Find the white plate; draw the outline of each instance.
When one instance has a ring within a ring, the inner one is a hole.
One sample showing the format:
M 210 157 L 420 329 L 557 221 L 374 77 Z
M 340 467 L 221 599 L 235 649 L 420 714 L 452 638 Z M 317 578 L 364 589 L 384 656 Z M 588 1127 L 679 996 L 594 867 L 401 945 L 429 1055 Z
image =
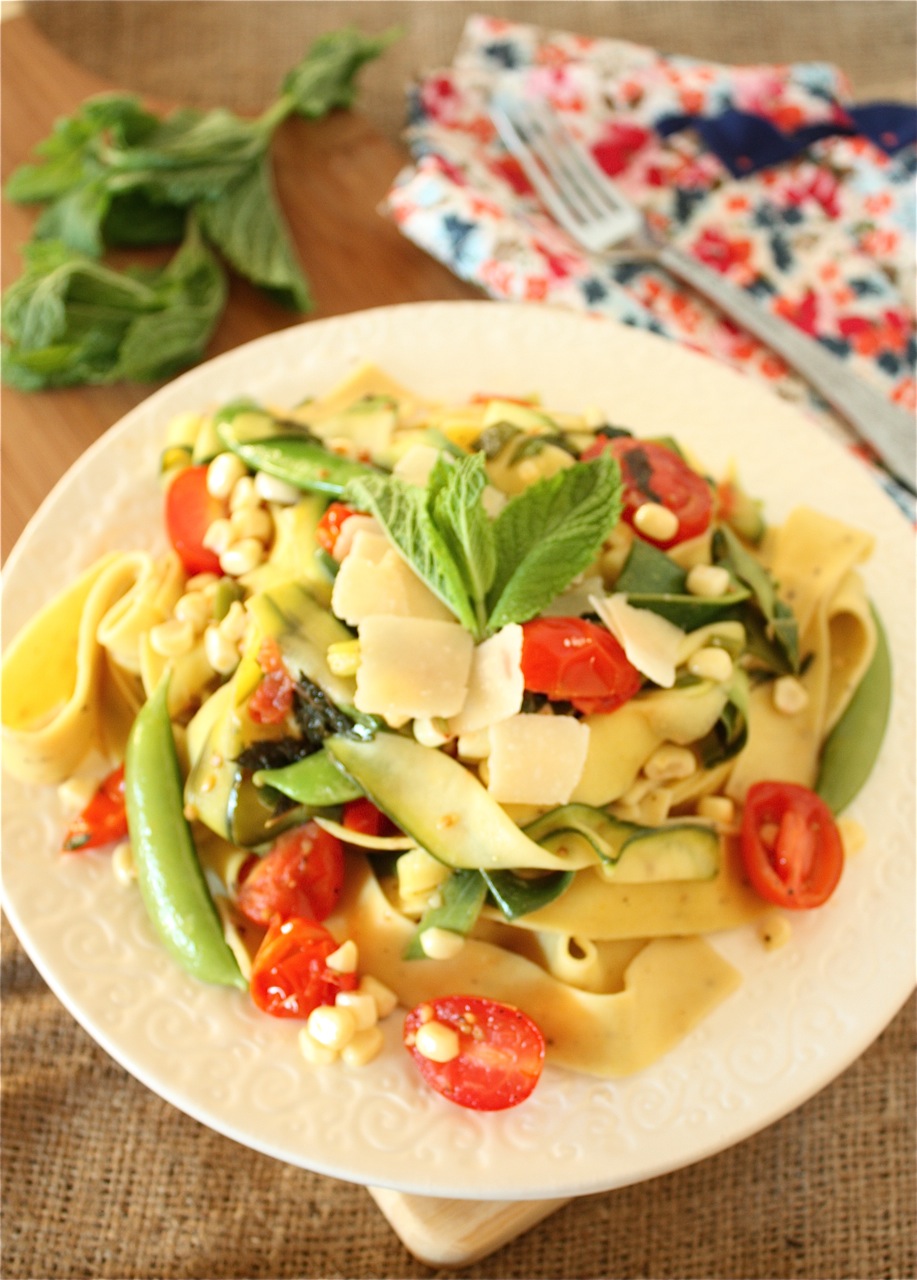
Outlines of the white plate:
M 767 954 L 750 930 L 724 936 L 717 943 L 745 975 L 742 988 L 660 1063 L 631 1078 L 611 1083 L 548 1068 L 532 1099 L 512 1111 L 488 1115 L 463 1111 L 423 1088 L 399 1043 L 400 1017 L 389 1018 L 387 1052 L 365 1069 L 309 1068 L 298 1056 L 295 1024 L 263 1016 L 238 992 L 199 985 L 182 974 L 154 942 L 136 893 L 119 887 L 104 856 L 58 859 L 60 816 L 50 795 L 6 782 L 3 817 L 3 904 L 27 950 L 58 997 L 104 1049 L 155 1092 L 215 1130 L 271 1156 L 340 1178 L 418 1193 L 479 1199 L 571 1196 L 633 1183 L 696 1161 L 750 1135 L 802 1103 L 861 1054 L 898 1011 L 914 984 L 914 549 L 910 528 L 870 475 L 797 412 L 742 376 L 643 332 L 551 309 L 484 302 L 426 304 L 383 309 L 312 323 L 264 338 L 186 374 L 137 407 L 82 457 L 37 513 L 10 559 L 2 586 L 5 630 L 11 636 L 41 604 L 106 548 L 146 547 L 160 520 L 156 468 L 164 424 L 174 413 L 247 394 L 284 405 L 327 388 L 360 361 L 370 357 L 411 388 L 442 398 L 461 398 L 477 391 L 541 394 L 549 407 L 572 409 L 595 405 L 639 433 L 673 432 L 717 473 L 737 458 L 744 480 L 778 520 L 796 503 L 808 503 L 872 530 L 878 545 L 865 577 L 890 633 L 897 696 L 877 769 L 851 811 L 869 833 L 868 848 L 853 859 L 829 908 L 794 919 L 790 944 Z

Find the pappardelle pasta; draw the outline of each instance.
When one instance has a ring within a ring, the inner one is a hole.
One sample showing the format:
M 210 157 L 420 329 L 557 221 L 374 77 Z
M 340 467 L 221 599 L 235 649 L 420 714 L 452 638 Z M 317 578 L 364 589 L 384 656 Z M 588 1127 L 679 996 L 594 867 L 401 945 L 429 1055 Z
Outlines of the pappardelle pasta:
M 733 474 L 713 480 L 677 439 L 640 439 L 596 413 L 557 412 L 534 399 L 482 394 L 459 406 L 423 400 L 367 364 L 326 395 L 283 409 L 242 401 L 177 419 L 165 430 L 161 477 L 169 551 L 115 550 L 94 564 L 25 628 L 3 658 L 4 767 L 19 778 L 81 797 L 63 849 L 115 848 L 115 870 L 139 889 L 154 928 L 177 962 L 201 980 L 240 986 L 269 1014 L 301 1020 L 300 1045 L 312 1063 L 367 1063 L 383 1045 L 378 1019 L 407 1008 L 404 1041 L 427 1082 L 460 1105 L 496 1110 L 522 1101 L 536 1084 L 543 1060 L 609 1079 L 640 1070 L 667 1052 L 740 982 L 708 935 L 761 921 L 826 902 L 841 877 L 845 852 L 836 817 L 866 779 L 879 746 L 890 693 L 886 646 L 857 568 L 873 551 L 870 535 L 806 507 L 773 528 Z

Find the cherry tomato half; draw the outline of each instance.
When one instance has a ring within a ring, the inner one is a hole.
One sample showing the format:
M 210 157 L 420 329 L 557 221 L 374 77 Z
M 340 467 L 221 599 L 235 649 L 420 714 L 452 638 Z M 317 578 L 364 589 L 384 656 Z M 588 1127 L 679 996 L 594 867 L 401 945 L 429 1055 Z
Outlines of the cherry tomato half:
M 256 924 L 269 925 L 277 916 L 282 920 L 303 916 L 316 921 L 324 920 L 334 910 L 343 888 L 345 868 L 343 846 L 337 838 L 312 821 L 280 835 L 266 854 L 252 864 L 237 892 L 237 906 L 241 913 Z
M 334 556 L 336 546 L 344 523 L 352 516 L 359 513 L 352 507 L 342 502 L 333 501 L 324 512 L 316 528 L 315 536 L 318 543 L 329 555 Z
M 807 909 L 820 906 L 830 897 L 840 880 L 844 860 L 842 843 L 832 812 L 822 799 L 807 788 L 794 783 L 765 781 L 753 784 L 747 793 L 740 836 L 743 865 L 753 888 L 762 898 L 781 907 Z
M 256 724 L 277 724 L 283 722 L 292 709 L 295 689 L 294 681 L 287 670 L 277 641 L 269 636 L 260 644 L 257 661 L 264 674 L 249 701 L 248 708 L 249 716 Z
M 74 852 L 105 845 L 125 838 L 128 833 L 125 799 L 124 764 L 115 768 L 102 782 L 79 816 L 72 820 L 66 830 L 63 845 L 63 852 Z
M 713 495 L 707 482 L 687 465 L 675 451 L 659 443 L 622 436 L 598 439 L 581 455 L 584 461 L 610 450 L 620 464 L 623 486 L 623 519 L 632 526 L 634 513 L 643 505 L 650 502 L 660 504 L 678 517 L 678 530 L 670 539 L 654 539 L 641 533 L 646 540 L 663 549 L 700 535 L 709 527 L 713 508 Z
M 188 467 L 180 471 L 170 483 L 165 498 L 165 525 L 168 538 L 190 577 L 200 573 L 221 573 L 219 559 L 213 551 L 203 545 L 203 539 L 210 525 L 217 519 L 226 515 L 225 504 L 207 491 L 207 465 Z
M 404 1028 L 404 1042 L 427 1084 L 453 1103 L 470 1109 L 491 1111 L 509 1108 L 525 1100 L 537 1084 L 544 1063 L 545 1043 L 543 1035 L 532 1019 L 516 1008 L 487 998 L 454 995 L 435 998 L 418 1006 L 406 1016 Z M 452 1028 L 458 1035 L 459 1055 L 446 1062 L 435 1062 L 417 1049 L 417 1034 L 422 1025 L 430 1021 L 430 1013 L 435 1022 Z
M 284 921 L 274 918 L 254 958 L 250 986 L 251 995 L 258 1008 L 273 1016 L 304 1019 L 319 1005 L 334 1004 L 338 991 L 356 989 L 357 979 L 355 973 L 341 973 L 328 967 L 326 961 L 339 945 L 327 929 L 313 920 L 296 918 Z
M 550 699 L 569 702 L 583 714 L 609 713 L 626 702 L 641 688 L 642 676 L 627 658 L 621 645 L 605 627 L 581 618 L 569 617 L 546 617 L 524 623 L 521 664 L 525 689 L 547 695 Z

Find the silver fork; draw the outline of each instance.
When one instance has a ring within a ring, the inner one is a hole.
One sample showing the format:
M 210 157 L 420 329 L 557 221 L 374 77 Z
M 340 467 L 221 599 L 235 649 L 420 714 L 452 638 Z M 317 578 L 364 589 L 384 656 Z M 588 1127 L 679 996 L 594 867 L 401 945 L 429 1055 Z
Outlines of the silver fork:
M 917 423 L 914 416 L 896 407 L 817 342 L 763 307 L 748 293 L 675 246 L 654 241 L 642 217 L 555 114 L 540 100 L 501 96 L 491 106 L 491 116 L 504 145 L 516 157 L 548 211 L 563 228 L 586 249 L 624 260 L 650 259 L 696 290 L 784 359 L 831 405 L 875 452 L 892 475 L 911 493 L 917 492 Z

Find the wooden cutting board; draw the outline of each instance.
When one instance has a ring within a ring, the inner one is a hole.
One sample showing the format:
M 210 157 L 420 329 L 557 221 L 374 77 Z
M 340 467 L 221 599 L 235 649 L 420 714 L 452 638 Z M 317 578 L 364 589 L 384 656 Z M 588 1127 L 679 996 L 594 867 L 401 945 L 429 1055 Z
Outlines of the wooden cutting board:
M 316 301 L 315 318 L 405 302 L 475 298 L 481 295 L 402 237 L 377 208 L 407 155 L 377 132 L 368 120 L 353 112 L 339 112 L 320 122 L 287 120 L 274 139 L 277 188 Z M 2 559 L 6 558 L 24 526 L 53 485 L 94 440 L 154 389 L 151 385 L 121 384 L 26 394 L 2 388 Z M 3 183 L 49 132 L 56 118 L 72 112 L 86 96 L 114 88 L 61 56 L 25 16 L 3 22 L 0 67 L 2 98 L 0 169 Z M 468 1202 L 368 1189 L 407 1249 L 429 1265 L 459 1267 L 489 1254 L 566 1202 L 562 1200 L 531 1202 Z M 233 280 L 228 307 L 208 351 L 213 356 L 304 319 L 277 307 L 245 282 Z M 20 249 L 31 233 L 36 211 L 3 200 L 1 284 L 4 290 L 21 272 Z

